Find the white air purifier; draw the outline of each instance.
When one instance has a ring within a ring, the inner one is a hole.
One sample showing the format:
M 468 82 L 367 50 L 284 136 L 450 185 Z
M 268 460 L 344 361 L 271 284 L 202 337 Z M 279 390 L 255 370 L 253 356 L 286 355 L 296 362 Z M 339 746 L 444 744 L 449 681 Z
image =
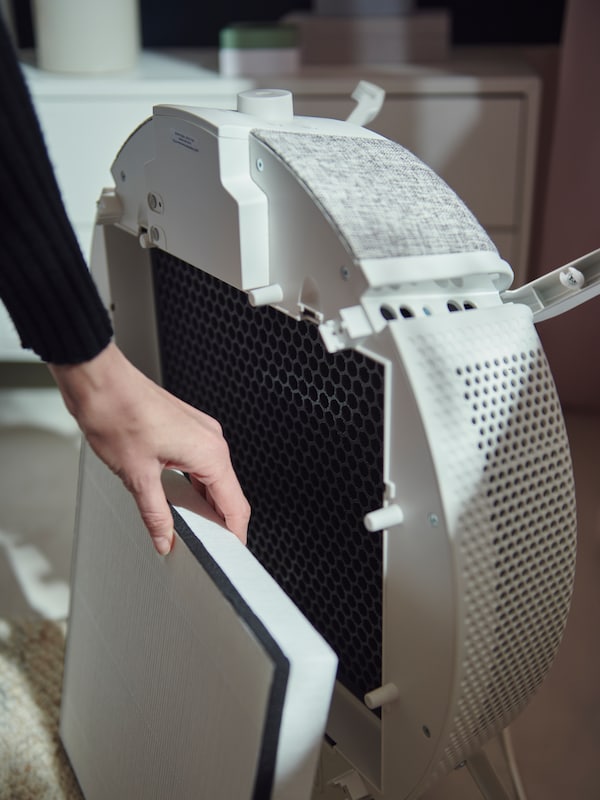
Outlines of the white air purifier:
M 170 391 L 221 421 L 242 486 L 253 507 L 248 549 L 195 509 L 179 477 L 166 490 L 177 511 L 175 550 L 165 560 L 156 555 L 126 490 L 87 450 L 83 457 L 61 729 L 64 742 L 87 799 L 114 797 L 309 800 L 323 735 L 356 780 L 348 798 L 415 799 L 444 774 L 472 758 L 524 708 L 545 677 L 561 640 L 573 587 L 576 530 L 573 473 L 559 398 L 534 323 L 598 292 L 599 252 L 511 293 L 512 271 L 468 209 L 440 178 L 404 148 L 361 126 L 376 112 L 363 110 L 377 94 L 363 85 L 352 122 L 294 116 L 289 92 L 258 91 L 241 94 L 237 111 L 158 106 L 125 143 L 112 166 L 115 186 L 101 194 L 92 267 L 113 316 L 117 342 L 133 362 Z

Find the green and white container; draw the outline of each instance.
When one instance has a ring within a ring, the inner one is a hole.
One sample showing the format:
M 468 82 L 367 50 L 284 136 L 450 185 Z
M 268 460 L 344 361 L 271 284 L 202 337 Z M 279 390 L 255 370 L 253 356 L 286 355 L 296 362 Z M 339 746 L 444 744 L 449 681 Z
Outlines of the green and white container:
M 298 33 L 296 27 L 289 25 L 261 25 L 241 23 L 220 30 L 219 68 L 222 75 L 231 77 L 277 75 L 293 73 L 298 69 L 299 61 Z

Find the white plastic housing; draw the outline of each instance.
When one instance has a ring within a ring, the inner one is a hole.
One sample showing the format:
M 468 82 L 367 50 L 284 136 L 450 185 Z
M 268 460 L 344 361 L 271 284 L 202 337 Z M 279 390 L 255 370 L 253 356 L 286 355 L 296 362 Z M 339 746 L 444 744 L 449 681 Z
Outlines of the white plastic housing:
M 298 117 L 283 121 L 208 109 L 160 107 L 123 147 L 112 167 L 122 214 L 99 217 L 93 270 L 113 311 L 117 339 L 130 358 L 173 390 L 204 405 L 207 386 L 214 386 L 216 416 L 238 432 L 242 483 L 265 473 L 254 489 L 276 514 L 259 520 L 275 551 L 290 542 L 282 558 L 305 582 L 318 573 L 293 558 L 308 528 L 315 534 L 308 562 L 335 536 L 343 571 L 325 587 L 317 577 L 313 591 L 332 597 L 349 586 L 359 596 L 365 582 L 356 555 L 364 542 L 375 543 L 380 560 L 369 575 L 381 609 L 380 619 L 362 618 L 346 633 L 363 645 L 374 629 L 380 630 L 378 673 L 362 693 L 337 680 L 326 732 L 378 799 L 417 798 L 435 780 L 474 753 L 527 705 L 551 665 L 563 631 L 571 595 L 575 555 L 575 500 L 568 444 L 558 396 L 528 307 L 504 301 L 513 273 L 468 210 L 443 182 L 403 148 L 353 124 Z M 353 530 L 327 530 L 327 542 L 316 537 L 349 480 L 348 504 L 361 494 L 375 466 L 379 493 L 359 512 Z M 339 452 L 357 454 L 354 474 L 345 461 L 343 481 L 330 467 L 330 487 L 323 483 L 325 452 L 319 455 L 314 432 L 326 426 L 347 435 L 346 418 L 358 420 Z M 361 413 L 357 395 L 381 416 L 378 465 L 360 460 L 375 422 Z M 297 466 L 287 483 L 305 487 L 302 507 L 278 505 L 282 473 L 290 463 Z

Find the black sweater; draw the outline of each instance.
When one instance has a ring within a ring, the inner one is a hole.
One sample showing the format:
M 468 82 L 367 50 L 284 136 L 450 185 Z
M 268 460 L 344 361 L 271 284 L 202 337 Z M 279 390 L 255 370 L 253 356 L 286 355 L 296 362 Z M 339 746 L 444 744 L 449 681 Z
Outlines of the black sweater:
M 65 211 L 37 118 L 13 48 L 4 26 L 0 22 L 0 295 L 19 333 L 23 347 L 31 348 L 46 362 L 59 364 L 84 362 L 99 353 L 110 341 L 112 334 L 110 321 L 81 253 L 76 237 Z

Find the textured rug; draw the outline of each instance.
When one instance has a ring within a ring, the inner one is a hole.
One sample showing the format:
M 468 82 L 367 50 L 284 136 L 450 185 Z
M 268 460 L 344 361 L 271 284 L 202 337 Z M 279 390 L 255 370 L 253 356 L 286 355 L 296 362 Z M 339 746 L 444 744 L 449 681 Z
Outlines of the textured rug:
M 58 729 L 65 641 L 66 624 L 42 619 L 18 620 L 0 620 L 0 800 L 82 800 L 82 795 L 59 738 Z

